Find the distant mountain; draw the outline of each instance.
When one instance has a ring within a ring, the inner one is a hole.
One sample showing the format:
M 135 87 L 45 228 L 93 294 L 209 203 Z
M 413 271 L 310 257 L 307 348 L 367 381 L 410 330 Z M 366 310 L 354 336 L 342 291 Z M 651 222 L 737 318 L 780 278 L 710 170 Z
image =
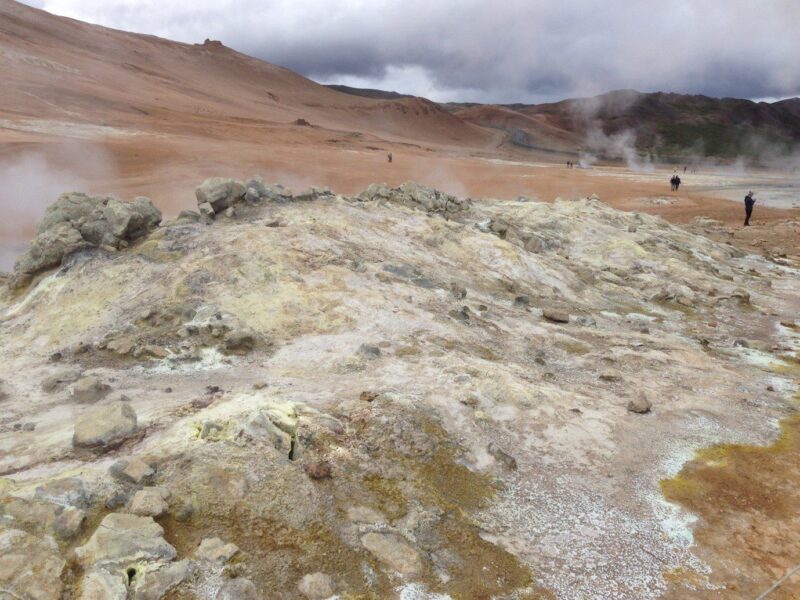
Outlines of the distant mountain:
M 670 93 L 641 93 L 631 90 L 621 90 L 591 98 L 573 99 L 542 105 L 511 105 L 496 107 L 474 105 L 458 107 L 454 114 L 469 122 L 508 130 L 512 139 L 525 139 L 533 146 L 538 146 L 537 139 L 551 144 L 554 138 L 586 150 L 594 151 L 609 158 L 623 158 L 619 154 L 622 146 L 629 145 L 641 152 L 665 159 L 701 157 L 733 158 L 740 156 L 768 161 L 774 156 L 780 156 L 800 150 L 800 98 L 770 103 L 728 98 L 718 99 L 700 95 L 686 95 Z

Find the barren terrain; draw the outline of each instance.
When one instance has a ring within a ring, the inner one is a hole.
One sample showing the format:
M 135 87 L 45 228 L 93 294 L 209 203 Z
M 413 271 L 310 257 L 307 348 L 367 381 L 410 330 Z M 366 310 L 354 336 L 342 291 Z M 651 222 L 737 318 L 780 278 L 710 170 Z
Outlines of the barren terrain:
M 0 0 L 0 209 L 0 345 L 0 598 L 105 600 L 306 598 L 501 599 L 757 598 L 800 562 L 797 400 L 800 381 L 800 209 L 793 208 L 793 182 L 778 172 L 704 169 L 684 174 L 680 192 L 668 191 L 673 167 L 634 171 L 614 163 L 568 170 L 575 140 L 550 131 L 562 154 L 514 147 L 492 120 L 520 118 L 490 109 L 452 112 L 419 98 L 381 99 L 344 94 L 211 42 L 189 45 L 87 25 Z M 752 186 L 760 199 L 752 227 L 742 228 L 741 191 Z M 768 600 L 800 596 L 800 575 L 780 583 Z

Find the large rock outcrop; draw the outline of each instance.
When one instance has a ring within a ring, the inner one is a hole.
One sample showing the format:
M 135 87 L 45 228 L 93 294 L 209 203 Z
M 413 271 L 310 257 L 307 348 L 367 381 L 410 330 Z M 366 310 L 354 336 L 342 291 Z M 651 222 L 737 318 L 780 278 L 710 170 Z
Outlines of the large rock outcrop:
M 138 197 L 128 203 L 109 197 L 94 197 L 81 193 L 73 192 L 62 194 L 56 202 L 48 208 L 37 228 L 37 233 L 28 251 L 19 258 L 14 267 L 14 274 L 10 282 L 12 287 L 19 288 L 29 284 L 35 275 L 60 265 L 64 257 L 81 248 L 102 246 L 118 249 L 127 247 L 129 243 L 147 235 L 159 225 L 162 219 L 161 213 L 148 198 Z

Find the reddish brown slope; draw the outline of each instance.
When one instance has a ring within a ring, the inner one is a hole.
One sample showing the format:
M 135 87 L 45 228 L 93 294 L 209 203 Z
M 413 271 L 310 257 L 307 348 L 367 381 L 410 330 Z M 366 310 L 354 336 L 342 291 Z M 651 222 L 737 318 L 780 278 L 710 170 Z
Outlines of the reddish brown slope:
M 331 129 L 352 129 L 379 136 L 411 139 L 433 143 L 460 143 L 482 145 L 492 136 L 419 99 L 379 100 L 349 96 L 317 84 L 289 70 L 241 54 L 216 43 L 189 45 L 147 36 L 108 29 L 49 14 L 9 0 L 0 0 L 0 74 L 4 83 L 0 91 L 0 118 L 56 119 L 150 130 L 206 133 L 211 120 L 288 123 L 299 117 Z

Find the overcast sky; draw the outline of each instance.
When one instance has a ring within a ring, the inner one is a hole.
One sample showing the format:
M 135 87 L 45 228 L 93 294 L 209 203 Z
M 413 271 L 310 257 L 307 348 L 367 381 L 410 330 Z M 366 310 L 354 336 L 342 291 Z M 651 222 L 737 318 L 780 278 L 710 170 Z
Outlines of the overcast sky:
M 379 88 L 425 96 L 438 101 L 541 102 L 628 88 L 762 99 L 800 95 L 800 0 L 456 0 L 26 0 L 30 4 L 55 13 L 103 25 L 193 43 L 212 37 L 237 50 L 293 69 L 320 82 Z

